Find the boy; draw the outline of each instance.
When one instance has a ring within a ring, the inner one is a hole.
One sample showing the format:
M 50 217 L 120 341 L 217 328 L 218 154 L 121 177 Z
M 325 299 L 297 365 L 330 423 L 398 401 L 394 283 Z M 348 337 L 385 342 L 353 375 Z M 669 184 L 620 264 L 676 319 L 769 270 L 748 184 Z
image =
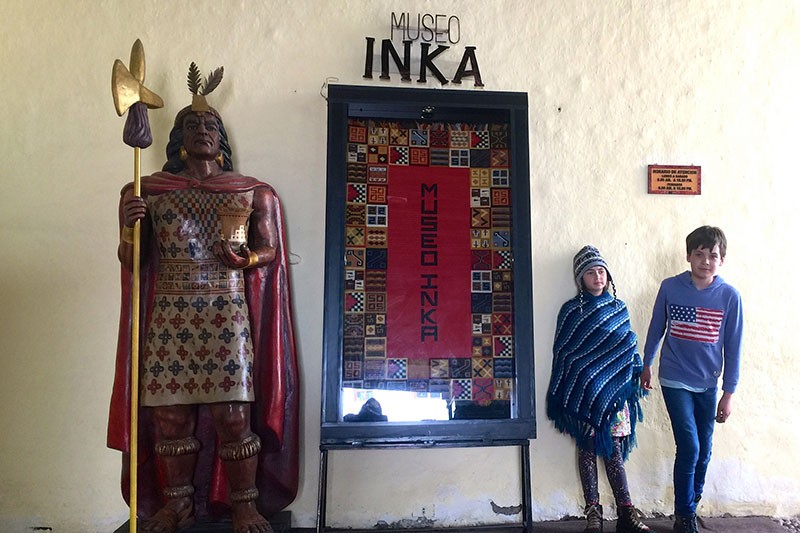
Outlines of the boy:
M 651 369 L 660 341 L 664 336 L 659 369 L 659 381 L 670 418 L 676 445 L 674 473 L 675 511 L 676 518 L 674 532 L 697 533 L 696 509 L 701 496 L 710 457 L 714 422 L 724 423 L 731 414 L 733 394 L 738 381 L 742 327 L 742 307 L 739 293 L 716 273 L 725 260 L 727 242 L 724 233 L 717 227 L 701 226 L 686 237 L 687 257 L 692 270 L 664 280 L 657 295 L 644 349 L 644 368 L 640 378 L 643 389 L 651 389 Z M 715 410 L 717 383 L 720 374 L 722 378 L 723 393 Z

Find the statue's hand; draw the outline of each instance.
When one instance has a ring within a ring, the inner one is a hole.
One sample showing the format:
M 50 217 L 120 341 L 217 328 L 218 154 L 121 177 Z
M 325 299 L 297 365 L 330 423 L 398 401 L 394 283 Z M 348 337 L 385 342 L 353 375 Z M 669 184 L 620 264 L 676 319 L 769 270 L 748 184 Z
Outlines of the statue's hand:
M 222 241 L 218 241 L 212 245 L 212 252 L 218 260 L 229 268 L 242 269 L 248 266 L 249 260 L 248 256 L 249 252 L 246 245 L 242 245 L 241 252 L 244 256 L 238 254 L 233 251 L 229 242 L 224 240 Z
M 124 200 L 122 208 L 122 213 L 124 225 L 129 227 L 133 227 L 136 221 L 145 218 L 147 211 L 147 205 L 144 199 L 138 196 L 131 196 Z

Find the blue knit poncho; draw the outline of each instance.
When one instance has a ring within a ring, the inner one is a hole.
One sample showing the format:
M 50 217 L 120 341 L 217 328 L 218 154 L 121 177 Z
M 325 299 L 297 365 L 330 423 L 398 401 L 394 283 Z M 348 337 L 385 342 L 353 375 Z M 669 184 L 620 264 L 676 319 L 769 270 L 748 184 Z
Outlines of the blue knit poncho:
M 582 297 L 577 296 L 564 304 L 559 313 L 553 349 L 554 358 L 547 398 L 547 417 L 554 421 L 556 428 L 571 435 L 582 449 L 590 449 L 593 439 L 595 454 L 610 457 L 613 451 L 611 427 L 616 421 L 616 414 L 628 402 L 631 418 L 631 435 L 622 438 L 622 454 L 626 460 L 635 442 L 635 422 L 643 420 L 639 400 L 646 392 L 638 386 L 643 363 L 637 351 L 636 335 L 631 329 L 629 315 L 625 303 L 614 298 L 606 291 L 597 297 L 585 292 Z

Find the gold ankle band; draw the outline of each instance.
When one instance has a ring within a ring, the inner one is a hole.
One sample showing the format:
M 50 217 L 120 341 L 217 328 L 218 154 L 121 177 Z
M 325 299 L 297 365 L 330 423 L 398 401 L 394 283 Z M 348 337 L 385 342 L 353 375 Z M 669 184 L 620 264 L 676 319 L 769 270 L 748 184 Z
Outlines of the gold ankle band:
M 158 455 L 165 456 L 178 456 L 196 453 L 200 450 L 200 441 L 194 437 L 187 437 L 182 439 L 162 440 L 156 443 L 155 450 Z
M 227 443 L 220 447 L 219 454 L 220 459 L 227 461 L 236 461 L 245 459 L 257 455 L 261 449 L 261 441 L 257 434 L 252 434 L 239 442 Z
M 184 486 L 170 487 L 164 487 L 163 492 L 164 496 L 168 499 L 175 499 L 180 498 L 191 497 L 195 492 L 194 486 L 190 485 L 182 485 Z
M 229 498 L 231 503 L 243 503 L 253 501 L 257 499 L 259 492 L 257 488 L 253 487 L 254 488 L 250 488 L 231 492 Z

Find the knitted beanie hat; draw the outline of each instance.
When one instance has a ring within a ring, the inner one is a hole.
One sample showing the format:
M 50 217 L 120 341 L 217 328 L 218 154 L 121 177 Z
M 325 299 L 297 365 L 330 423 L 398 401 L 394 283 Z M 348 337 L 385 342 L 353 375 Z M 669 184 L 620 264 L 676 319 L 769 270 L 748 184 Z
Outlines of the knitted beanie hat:
M 609 281 L 612 277 L 610 271 L 606 262 L 596 247 L 589 245 L 582 248 L 575 256 L 573 260 L 573 269 L 575 282 L 580 289 L 581 285 L 581 280 L 585 272 L 589 269 L 596 266 L 602 266 L 606 271 Z

